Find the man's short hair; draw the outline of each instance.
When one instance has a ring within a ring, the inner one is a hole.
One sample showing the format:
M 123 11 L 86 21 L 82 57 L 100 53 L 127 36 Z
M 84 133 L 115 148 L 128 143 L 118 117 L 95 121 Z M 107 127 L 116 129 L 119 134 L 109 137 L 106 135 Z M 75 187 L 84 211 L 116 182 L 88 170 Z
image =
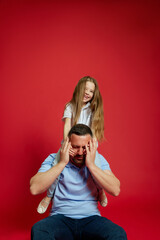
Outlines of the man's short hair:
M 73 133 L 74 134 L 81 136 L 89 134 L 92 138 L 93 136 L 93 134 L 91 130 L 87 125 L 83 124 L 77 124 L 73 126 L 70 130 L 68 134 L 69 139 Z

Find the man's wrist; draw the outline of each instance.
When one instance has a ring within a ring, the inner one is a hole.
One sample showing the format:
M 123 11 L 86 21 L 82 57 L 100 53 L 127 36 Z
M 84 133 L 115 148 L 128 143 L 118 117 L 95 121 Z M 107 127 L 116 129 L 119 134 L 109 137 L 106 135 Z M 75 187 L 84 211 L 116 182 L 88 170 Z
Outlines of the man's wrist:
M 87 165 L 88 168 L 91 172 L 95 170 L 96 164 L 95 166 L 95 162 L 90 162 L 92 163 L 89 163 L 88 167 Z
M 58 163 L 59 167 L 63 169 L 67 164 L 66 162 L 62 161 L 61 161 Z

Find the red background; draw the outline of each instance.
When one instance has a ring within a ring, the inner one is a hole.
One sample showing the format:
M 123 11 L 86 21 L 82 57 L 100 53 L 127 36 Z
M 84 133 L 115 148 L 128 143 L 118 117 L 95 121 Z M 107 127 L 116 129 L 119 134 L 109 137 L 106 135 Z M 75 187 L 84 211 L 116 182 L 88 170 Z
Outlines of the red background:
M 0 81 L 1 111 L 0 123 L 1 131 L 0 149 L 1 161 L 1 195 L 0 214 L 1 238 L 6 239 L 30 239 L 29 233 L 32 224 L 45 216 L 36 214 L 36 208 L 42 196 L 32 196 L 29 191 L 29 180 L 37 171 L 41 163 L 49 154 L 58 150 L 62 137 L 63 125 L 61 121 L 64 105 L 71 97 L 75 86 L 80 78 L 86 75 L 90 75 L 97 79 L 104 102 L 105 126 L 105 133 L 106 141 L 99 146 L 99 151 L 110 163 L 112 170 L 121 181 L 121 195 L 116 198 L 108 196 L 109 204 L 105 209 L 101 209 L 102 214 L 122 226 L 127 232 L 129 240 L 142 239 L 156 239 L 159 234 L 160 193 L 159 160 L 159 122 L 160 118 L 159 105 L 159 50 L 160 36 L 159 32 L 160 24 L 159 12 L 160 8 L 158 1 L 128 1 L 122 0 L 114 1 L 61 1 L 37 0 L 29 1 L 10 1 L 0 0 Z

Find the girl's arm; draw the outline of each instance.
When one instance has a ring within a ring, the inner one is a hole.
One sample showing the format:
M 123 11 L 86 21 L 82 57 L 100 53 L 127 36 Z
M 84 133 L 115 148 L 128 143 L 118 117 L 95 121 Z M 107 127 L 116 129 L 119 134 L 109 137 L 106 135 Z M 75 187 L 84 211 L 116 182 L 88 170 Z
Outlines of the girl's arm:
M 63 137 L 64 142 L 65 141 L 71 128 L 71 118 L 65 118 L 64 121 L 64 126 Z

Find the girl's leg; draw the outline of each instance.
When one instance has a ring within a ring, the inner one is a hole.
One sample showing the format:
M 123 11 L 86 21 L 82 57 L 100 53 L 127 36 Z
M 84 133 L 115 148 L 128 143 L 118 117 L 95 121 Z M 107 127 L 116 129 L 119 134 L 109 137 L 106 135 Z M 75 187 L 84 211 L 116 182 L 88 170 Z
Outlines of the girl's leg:
M 38 206 L 37 211 L 37 212 L 41 214 L 45 213 L 50 203 L 53 196 L 53 195 L 55 188 L 55 182 L 54 185 L 53 183 L 47 191 L 47 196 L 42 199 Z
M 37 208 L 37 212 L 40 214 L 41 214 L 45 213 L 50 203 L 52 198 L 47 196 L 43 198 L 39 204 Z
M 106 207 L 108 202 L 105 192 L 102 188 L 101 190 L 100 188 L 99 193 L 98 199 L 101 205 L 101 206 Z

